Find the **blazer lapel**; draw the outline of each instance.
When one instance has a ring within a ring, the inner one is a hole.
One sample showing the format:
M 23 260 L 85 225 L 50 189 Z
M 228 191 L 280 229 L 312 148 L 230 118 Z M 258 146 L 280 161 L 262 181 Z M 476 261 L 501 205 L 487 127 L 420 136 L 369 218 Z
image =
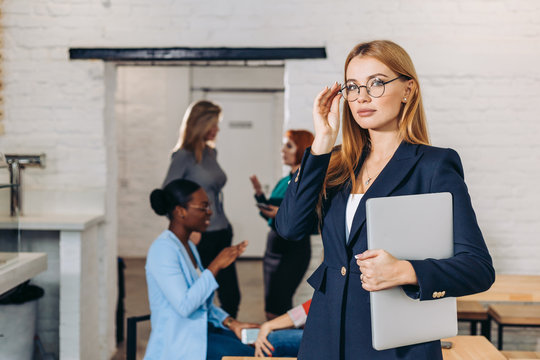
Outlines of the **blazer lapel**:
M 195 257 L 198 268 L 201 272 L 201 274 L 204 270 L 204 268 L 201 261 L 200 256 L 197 249 L 195 244 L 189 240 L 188 243 L 190 247 L 191 251 L 194 256 Z M 214 298 L 215 292 L 213 292 L 208 298 L 206 301 L 206 307 L 210 307 L 212 303 Z M 193 282 L 197 281 L 193 278 Z
M 336 222 L 338 224 L 338 228 L 336 229 L 337 233 L 337 237 L 342 243 L 345 238 L 346 222 L 346 208 L 348 201 L 348 197 L 350 193 L 351 189 L 350 184 L 346 184 L 336 195 L 337 200 L 336 209 L 343 209 L 343 211 L 338 211 L 337 214 L 338 218 Z
M 189 286 L 191 286 L 195 281 L 194 275 L 193 275 L 192 271 L 194 271 L 193 268 L 190 264 L 191 260 L 187 251 L 183 245 L 178 239 L 175 243 L 178 247 L 180 250 L 182 256 L 180 259 L 180 265 L 185 278 Z
M 369 198 L 384 197 L 389 195 L 401 182 L 411 170 L 423 154 L 417 154 L 418 145 L 408 143 L 403 141 L 400 145 L 391 159 L 364 195 L 358 207 L 354 217 L 348 244 L 351 248 L 356 240 L 357 234 L 365 222 L 366 218 L 365 203 Z M 357 168 L 361 169 L 361 163 Z
M 347 260 L 348 258 L 346 248 L 341 245 L 341 244 L 345 244 L 346 232 L 346 209 L 350 193 L 351 193 L 352 184 L 350 180 L 346 183 L 345 183 L 335 196 L 334 201 L 338 201 L 335 207 L 338 209 L 344 209 L 341 211 L 336 212 L 337 218 L 334 223 L 337 224 L 336 233 L 336 237 L 341 243 L 339 247 L 337 248 L 345 250 L 342 254 L 343 259 Z M 360 158 L 358 165 L 355 170 L 355 176 L 357 176 L 366 157 L 368 152 L 364 149 Z M 353 228 L 354 226 L 354 220 L 353 222 Z M 349 235 L 349 241 L 351 238 Z

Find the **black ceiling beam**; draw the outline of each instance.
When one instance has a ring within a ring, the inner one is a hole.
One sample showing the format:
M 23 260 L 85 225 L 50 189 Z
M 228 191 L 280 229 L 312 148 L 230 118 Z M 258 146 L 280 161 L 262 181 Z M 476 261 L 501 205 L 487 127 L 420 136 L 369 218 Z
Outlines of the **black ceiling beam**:
M 106 61 L 214 61 L 237 60 L 274 60 L 297 59 L 319 59 L 326 58 L 326 52 L 324 47 L 308 48 L 293 47 L 276 48 L 181 48 L 71 48 L 69 51 L 70 59 L 77 60 L 100 59 Z

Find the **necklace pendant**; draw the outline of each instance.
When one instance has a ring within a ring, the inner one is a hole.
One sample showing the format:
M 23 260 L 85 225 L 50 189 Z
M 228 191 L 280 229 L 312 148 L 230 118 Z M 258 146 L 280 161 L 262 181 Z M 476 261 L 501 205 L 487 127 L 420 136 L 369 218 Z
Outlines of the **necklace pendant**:
M 371 178 L 368 178 L 365 182 L 366 187 L 368 184 L 369 186 L 369 184 L 371 180 Z

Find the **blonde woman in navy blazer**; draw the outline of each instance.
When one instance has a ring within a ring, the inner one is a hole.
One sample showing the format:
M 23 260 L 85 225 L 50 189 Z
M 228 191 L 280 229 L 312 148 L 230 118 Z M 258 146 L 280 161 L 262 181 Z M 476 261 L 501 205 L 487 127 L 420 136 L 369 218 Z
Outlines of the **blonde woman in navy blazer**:
M 299 360 L 357 359 L 442 359 L 440 340 L 380 351 L 372 348 L 369 292 L 400 286 L 411 296 L 424 301 L 434 301 L 445 296 L 456 297 L 483 291 L 491 286 L 495 275 L 490 256 L 480 231 L 467 189 L 459 156 L 454 150 L 431 147 L 429 142 L 418 79 L 411 59 L 401 47 L 391 41 L 373 41 L 357 45 L 349 54 L 345 63 L 345 84 L 324 88 L 314 101 L 313 116 L 316 135 L 311 149 L 306 150 L 302 163 L 288 189 L 277 215 L 277 231 L 285 238 L 292 240 L 303 238 L 319 220 L 324 248 L 324 261 L 308 280 L 315 290 L 298 357 Z M 383 249 L 367 250 L 365 218 L 365 201 L 369 198 L 450 191 L 453 199 L 454 256 L 448 259 L 398 260 Z M 334 146 L 340 128 L 339 105 L 343 96 L 342 145 Z

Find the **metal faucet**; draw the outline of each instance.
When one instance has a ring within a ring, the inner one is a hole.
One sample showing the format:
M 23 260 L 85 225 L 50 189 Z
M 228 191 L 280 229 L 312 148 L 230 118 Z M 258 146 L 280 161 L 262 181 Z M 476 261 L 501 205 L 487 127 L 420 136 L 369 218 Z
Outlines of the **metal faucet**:
M 5 162 L 8 166 L 10 177 L 10 215 L 13 216 L 22 214 L 22 187 L 21 170 L 27 167 L 40 167 L 44 169 L 46 154 L 31 155 L 4 154 Z

